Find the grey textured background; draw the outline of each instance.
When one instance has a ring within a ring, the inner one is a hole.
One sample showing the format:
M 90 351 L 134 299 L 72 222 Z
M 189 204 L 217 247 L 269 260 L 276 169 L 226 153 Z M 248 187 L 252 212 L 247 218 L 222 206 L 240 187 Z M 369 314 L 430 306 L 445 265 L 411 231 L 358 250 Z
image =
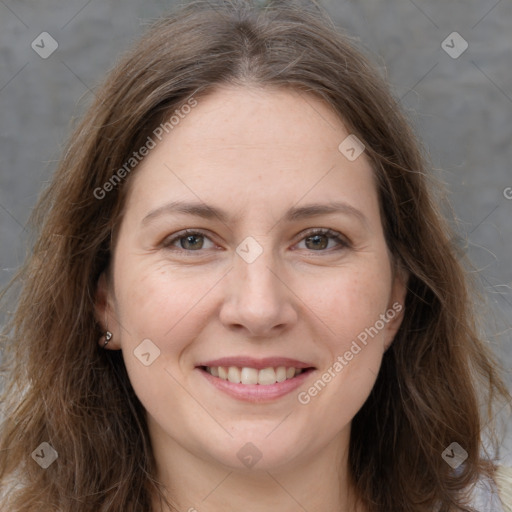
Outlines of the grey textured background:
M 446 182 L 459 225 L 461 251 L 466 251 L 478 270 L 478 276 L 497 316 L 498 328 L 488 330 L 490 343 L 509 372 L 506 378 L 511 385 L 512 349 L 512 293 L 512 200 L 505 197 L 512 183 L 512 2 L 508 0 L 351 0 L 325 0 L 321 3 L 347 33 L 358 38 L 369 56 L 387 77 L 425 145 L 437 174 Z M 0 0 L 0 243 L 0 286 L 4 286 L 24 258 L 26 237 L 23 227 L 40 190 L 54 168 L 63 143 L 68 135 L 71 119 L 79 115 L 90 102 L 95 87 L 119 56 L 139 35 L 148 21 L 161 15 L 174 3 L 161 0 L 126 0 L 122 3 L 111 0 Z M 48 59 L 42 59 L 31 47 L 31 43 L 45 30 L 58 42 L 58 48 Z M 468 49 L 458 58 L 452 58 L 442 48 L 441 43 L 455 30 L 468 42 Z M 512 464 L 512 432 L 509 433 L 501 455 Z

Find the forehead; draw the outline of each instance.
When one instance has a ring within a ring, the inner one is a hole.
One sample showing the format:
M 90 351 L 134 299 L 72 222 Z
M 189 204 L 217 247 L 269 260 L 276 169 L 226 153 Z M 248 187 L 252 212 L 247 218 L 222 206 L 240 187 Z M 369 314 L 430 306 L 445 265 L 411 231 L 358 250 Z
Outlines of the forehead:
M 302 198 L 336 200 L 343 196 L 350 196 L 354 199 L 376 195 L 371 166 L 364 154 L 351 162 L 338 148 L 350 134 L 339 117 L 328 104 L 312 95 L 290 89 L 231 87 L 225 86 L 197 99 L 197 105 L 185 115 L 180 116 L 179 122 L 163 137 L 142 161 L 132 179 L 128 201 L 135 200 L 143 208 L 165 200 L 187 197 L 214 203 L 217 196 L 224 205 L 242 208 L 274 201 L 296 203 Z
M 290 88 L 268 88 L 221 86 L 208 95 L 199 99 L 198 104 L 172 131 L 176 144 L 184 144 L 190 148 L 194 148 L 198 157 L 211 152 L 217 152 L 221 147 L 223 153 L 236 155 L 238 151 L 258 153 L 262 155 L 262 149 L 272 152 L 274 157 L 277 150 L 284 155 L 293 156 L 299 151 L 302 156 L 309 156 L 320 151 L 331 151 L 337 144 L 340 135 L 348 133 L 342 122 L 329 105 L 311 94 L 307 94 Z

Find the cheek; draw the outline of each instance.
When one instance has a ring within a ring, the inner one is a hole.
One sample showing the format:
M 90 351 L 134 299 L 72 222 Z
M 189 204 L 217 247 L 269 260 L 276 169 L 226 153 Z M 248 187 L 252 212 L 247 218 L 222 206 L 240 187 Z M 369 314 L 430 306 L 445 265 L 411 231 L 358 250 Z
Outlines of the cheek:
M 163 270 L 158 266 L 134 265 L 122 274 L 121 265 L 119 275 L 125 277 L 117 289 L 118 316 L 122 327 L 121 347 L 126 368 L 135 393 L 149 414 L 164 414 L 163 422 L 166 416 L 162 411 L 177 410 L 183 405 L 183 387 L 185 378 L 181 364 L 186 359 L 187 349 L 204 327 L 205 311 L 201 300 L 212 286 L 211 279 L 207 278 L 200 279 L 189 276 L 182 278 L 178 274 Z
M 322 291 L 318 290 L 309 304 L 329 329 L 323 329 L 327 336 L 320 338 L 320 342 L 327 349 L 316 379 L 306 388 L 300 389 L 299 402 L 305 406 L 320 423 L 327 413 L 332 421 L 332 433 L 349 423 L 364 403 L 373 387 L 379 371 L 383 355 L 388 323 L 395 315 L 389 305 L 390 295 L 391 271 L 389 265 L 375 261 L 374 263 L 337 273 L 335 278 L 325 283 Z
M 215 273 L 203 273 L 199 276 L 197 270 L 175 271 L 165 264 L 150 264 L 133 262 L 128 269 L 119 264 L 119 276 L 123 276 L 122 282 L 118 279 L 116 289 L 118 319 L 121 325 L 121 346 L 126 367 L 133 386 L 142 403 L 151 409 L 151 405 L 165 399 L 165 403 L 172 403 L 174 399 L 178 400 L 182 394 L 181 384 L 186 381 L 186 373 L 190 368 L 190 350 L 194 345 L 193 341 L 199 337 L 207 324 L 211 313 L 211 293 L 220 277 Z
M 119 318 L 130 326 L 128 338 L 153 337 L 156 342 L 176 337 L 173 333 L 187 317 L 201 315 L 202 309 L 201 301 L 213 287 L 215 282 L 214 278 L 204 274 L 199 278 L 191 273 L 181 272 L 173 272 L 167 267 L 163 265 L 133 265 L 124 272 L 121 267 L 119 274 L 125 276 L 121 285 L 116 290 Z
M 385 337 L 386 324 L 382 325 L 380 318 L 389 309 L 391 275 L 389 265 L 363 265 L 359 268 L 342 269 L 329 280 L 324 280 L 321 284 L 312 286 L 316 293 L 309 298 L 308 305 L 322 321 L 326 328 L 326 334 L 332 341 L 332 345 L 338 350 L 342 350 L 362 333 L 361 338 L 364 338 L 364 333 L 378 322 L 378 334 L 373 337 Z

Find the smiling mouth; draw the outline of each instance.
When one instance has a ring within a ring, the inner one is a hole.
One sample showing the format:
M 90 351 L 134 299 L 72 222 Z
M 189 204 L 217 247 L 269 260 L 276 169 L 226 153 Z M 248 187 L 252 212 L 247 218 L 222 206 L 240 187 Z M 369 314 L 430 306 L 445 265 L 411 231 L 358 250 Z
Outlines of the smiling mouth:
M 313 370 L 313 368 L 299 368 L 282 366 L 259 369 L 249 367 L 223 366 L 201 366 L 199 368 L 212 376 L 234 384 L 255 385 L 267 386 L 293 379 L 302 374 Z

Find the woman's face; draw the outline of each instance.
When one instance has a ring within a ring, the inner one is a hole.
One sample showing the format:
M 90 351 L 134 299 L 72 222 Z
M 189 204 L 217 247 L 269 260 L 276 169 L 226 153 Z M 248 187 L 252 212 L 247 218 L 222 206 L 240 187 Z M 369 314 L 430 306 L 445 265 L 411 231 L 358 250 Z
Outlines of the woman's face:
M 233 468 L 279 469 L 309 463 L 318 453 L 346 453 L 352 418 L 362 406 L 374 385 L 384 352 L 399 326 L 405 289 L 391 264 L 382 228 L 376 187 L 368 160 L 360 150 L 331 108 L 314 97 L 287 90 L 225 87 L 197 100 L 197 105 L 165 134 L 134 172 L 113 256 L 113 280 L 108 287 L 100 280 L 97 316 L 108 315 L 108 329 L 115 334 L 108 348 L 121 349 L 131 383 L 145 409 L 156 455 L 174 450 Z

